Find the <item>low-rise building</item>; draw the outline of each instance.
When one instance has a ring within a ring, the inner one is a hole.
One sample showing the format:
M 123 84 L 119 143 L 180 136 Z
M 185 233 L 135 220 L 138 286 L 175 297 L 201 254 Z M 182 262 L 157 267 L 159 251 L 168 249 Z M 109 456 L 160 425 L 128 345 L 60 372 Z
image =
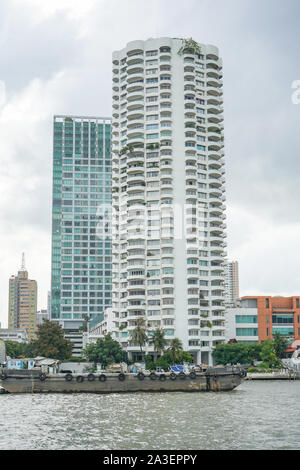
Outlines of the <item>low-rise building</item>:
M 44 320 L 49 320 L 49 314 L 47 309 L 45 309 L 37 312 L 37 319 L 36 323 L 37 327 L 42 324 Z
M 19 328 L 1 328 L 0 331 L 0 339 L 4 340 L 5 341 L 11 341 L 19 343 L 28 343 L 29 340 L 28 333 L 27 329 Z
M 226 321 L 226 340 L 235 339 L 240 342 L 260 342 L 265 340 L 274 338 L 275 333 L 279 333 L 289 341 L 292 341 L 300 335 L 300 296 L 284 297 L 260 296 L 245 296 L 235 302 L 235 306 L 227 308 Z
M 226 331 L 225 335 L 227 343 L 230 339 L 235 339 L 239 342 L 248 343 L 259 342 L 258 331 L 258 318 L 257 303 L 256 299 L 239 299 L 234 306 L 228 307 L 226 310 Z
M 83 343 L 83 332 L 82 332 L 77 329 L 73 329 L 69 328 L 69 329 L 64 331 L 64 338 L 72 342 L 73 344 L 72 352 L 72 356 L 77 357 L 81 357 L 84 346 Z
M 111 308 L 107 308 L 104 313 L 98 315 L 91 320 L 90 320 L 88 329 L 87 342 L 88 344 L 92 343 L 96 343 L 97 339 L 102 338 L 109 333 L 112 337 L 112 338 L 120 342 L 122 347 L 126 347 L 128 342 L 126 338 L 126 344 L 122 344 L 121 340 L 123 336 L 119 330 L 119 322 L 114 321 L 114 316 Z

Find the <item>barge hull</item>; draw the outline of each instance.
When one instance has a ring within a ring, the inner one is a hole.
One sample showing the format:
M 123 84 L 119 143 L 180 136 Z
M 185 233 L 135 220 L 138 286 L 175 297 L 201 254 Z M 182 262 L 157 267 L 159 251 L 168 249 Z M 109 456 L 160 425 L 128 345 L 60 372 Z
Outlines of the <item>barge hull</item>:
M 197 374 L 195 378 L 186 377 L 183 379 L 177 376 L 174 381 L 167 375 L 163 381 L 158 377 L 154 380 L 147 376 L 141 381 L 137 376 L 129 374 L 125 374 L 125 380 L 121 381 L 117 374 L 106 374 L 106 381 L 100 381 L 97 375 L 93 381 L 88 380 L 86 376 L 82 382 L 76 381 L 77 377 L 73 377 L 72 381 L 67 381 L 64 374 L 48 375 L 43 381 L 37 376 L 7 376 L 5 380 L 0 380 L 0 385 L 9 393 L 96 393 L 100 394 L 115 393 L 142 392 L 208 392 L 231 391 L 241 384 L 242 380 L 241 375 L 237 374 L 224 373 L 224 374 L 213 375 Z

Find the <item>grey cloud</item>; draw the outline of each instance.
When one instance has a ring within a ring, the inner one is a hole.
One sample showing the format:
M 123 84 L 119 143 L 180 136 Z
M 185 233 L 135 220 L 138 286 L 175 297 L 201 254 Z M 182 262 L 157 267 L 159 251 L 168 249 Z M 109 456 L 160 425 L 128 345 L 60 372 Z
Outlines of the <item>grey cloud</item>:
M 111 54 L 113 50 L 124 47 L 128 41 L 161 36 L 192 37 L 201 42 L 218 45 L 224 64 L 224 90 L 225 128 L 229 255 L 240 259 L 241 282 L 244 293 L 297 293 L 297 267 L 299 263 L 297 244 L 300 192 L 299 125 L 300 107 L 291 103 L 291 83 L 300 78 L 299 61 L 299 30 L 300 4 L 298 0 L 243 0 L 185 0 L 155 0 L 150 3 L 145 0 L 111 0 L 97 3 L 85 19 L 85 35 L 78 36 L 81 19 L 72 19 L 64 12 L 58 12 L 36 23 L 34 9 L 17 10 L 9 0 L 2 0 L 0 7 L 0 80 L 5 80 L 9 103 L 16 104 L 26 98 L 26 87 L 36 78 L 40 82 L 28 99 L 45 101 L 40 107 L 33 107 L 36 117 L 32 126 L 27 126 L 26 119 L 16 127 L 17 136 L 12 135 L 13 123 L 5 139 L 8 144 L 0 153 L 1 163 L 0 179 L 5 191 L 5 207 L 1 206 L 1 246 L 5 246 L 10 232 L 14 232 L 16 243 L 9 243 L 1 271 L 1 297 L 0 316 L 5 322 L 7 299 L 7 278 L 15 268 L 16 250 L 22 247 L 22 236 L 26 237 L 26 248 L 34 259 L 38 261 L 39 245 L 25 236 L 32 227 L 39 238 L 50 236 L 51 215 L 52 141 L 52 114 L 111 115 Z M 39 275 L 41 305 L 43 308 L 50 277 L 50 242 L 46 257 L 47 240 L 42 244 L 45 263 L 42 270 L 33 265 L 32 270 Z M 282 277 L 278 276 L 277 270 L 287 273 Z M 63 75 L 55 80 L 56 74 L 62 71 Z M 288 241 L 283 248 L 285 233 Z

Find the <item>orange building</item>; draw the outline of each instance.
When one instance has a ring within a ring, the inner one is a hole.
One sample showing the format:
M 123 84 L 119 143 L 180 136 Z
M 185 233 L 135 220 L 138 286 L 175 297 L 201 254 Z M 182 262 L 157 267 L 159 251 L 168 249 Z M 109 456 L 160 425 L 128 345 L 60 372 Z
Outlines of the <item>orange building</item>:
M 240 300 L 249 299 L 256 299 L 257 303 L 257 316 L 258 336 L 259 342 L 269 339 L 273 339 L 273 335 L 278 332 L 288 338 L 297 338 L 300 334 L 300 296 L 286 297 L 256 296 L 245 296 Z

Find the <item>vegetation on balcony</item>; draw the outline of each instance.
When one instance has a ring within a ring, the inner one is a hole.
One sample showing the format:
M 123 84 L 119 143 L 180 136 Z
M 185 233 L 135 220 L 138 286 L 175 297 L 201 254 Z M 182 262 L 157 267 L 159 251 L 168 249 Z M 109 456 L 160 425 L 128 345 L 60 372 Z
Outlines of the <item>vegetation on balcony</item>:
M 134 150 L 134 146 L 131 144 L 127 144 L 129 145 L 124 146 L 121 150 L 119 154 L 121 156 L 127 153 L 129 153 L 133 151 Z
M 183 38 L 182 41 L 182 45 L 178 52 L 179 55 L 183 55 L 185 53 L 189 53 L 189 52 L 197 54 L 201 55 L 200 54 L 202 53 L 201 48 L 197 42 L 191 38 Z

